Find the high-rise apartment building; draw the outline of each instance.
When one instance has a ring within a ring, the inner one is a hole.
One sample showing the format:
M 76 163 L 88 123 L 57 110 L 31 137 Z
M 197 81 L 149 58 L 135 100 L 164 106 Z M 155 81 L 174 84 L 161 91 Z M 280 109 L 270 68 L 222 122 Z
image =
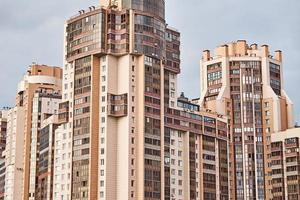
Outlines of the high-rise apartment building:
M 300 155 L 299 151 L 300 147 L 300 128 L 295 128 L 293 129 L 289 129 L 285 131 L 274 133 L 271 136 L 271 166 L 272 172 L 271 176 L 272 180 L 272 194 L 270 199 L 276 200 L 283 199 L 300 199 Z
M 30 166 L 29 170 L 30 174 L 29 183 L 29 191 L 31 195 L 30 199 L 49 199 L 48 195 L 52 195 L 52 191 L 44 191 L 46 187 L 44 181 L 49 180 L 45 177 L 44 170 L 48 170 L 48 167 L 44 161 L 43 163 L 43 158 L 49 155 L 45 151 L 49 150 L 53 150 L 52 146 L 45 147 L 46 137 L 49 136 L 48 140 L 54 141 L 51 136 L 51 133 L 45 133 L 48 129 L 43 129 L 42 124 L 46 122 L 58 114 L 59 106 L 60 101 L 61 103 L 61 95 L 56 91 L 47 91 L 36 91 L 33 97 L 32 102 L 31 123 L 31 138 L 30 151 L 31 149 L 30 158 Z M 53 158 L 51 153 L 48 158 Z M 51 182 L 51 170 L 50 173 L 50 180 Z M 52 162 L 49 162 L 50 168 Z M 50 136 L 46 135 L 50 134 Z M 51 130 L 50 131 L 55 132 Z
M 71 187 L 72 181 L 71 177 L 72 170 L 71 165 L 72 167 L 72 142 L 73 144 L 72 137 L 72 132 L 71 128 L 68 123 L 65 123 L 62 117 L 61 113 L 59 116 L 59 123 L 63 123 L 63 125 L 58 127 L 55 132 L 54 142 L 55 146 L 54 157 L 54 166 L 53 189 L 53 199 L 56 200 L 64 199 L 66 200 L 71 199 Z M 63 113 L 68 113 L 68 110 L 63 105 L 69 105 L 68 104 L 60 104 L 60 112 Z
M 63 101 L 60 105 L 59 120 L 62 124 L 56 131 L 56 145 L 54 179 L 54 199 L 80 200 L 105 199 L 109 200 L 138 199 L 152 200 L 159 199 L 229 199 L 227 119 L 213 112 L 209 113 L 202 111 L 198 105 L 183 97 L 177 98 L 177 76 L 180 72 L 180 32 L 167 26 L 165 19 L 165 0 L 104 1 L 100 0 L 100 7 L 91 7 L 87 10 L 81 10 L 78 15 L 71 17 L 65 24 L 65 59 L 63 75 Z
M 177 99 L 175 108 L 172 107 L 166 108 L 165 116 L 164 145 L 164 160 L 165 177 L 164 181 L 165 193 L 164 199 L 229 199 L 229 191 L 228 144 L 228 134 L 227 119 L 215 113 L 211 113 L 201 110 L 198 104 L 197 100 L 190 101 L 182 95 Z M 146 139 L 145 146 L 149 145 Z
M 0 200 L 4 200 L 5 190 L 5 176 L 6 172 L 5 159 L 1 158 L 0 161 Z
M 5 186 L 5 174 L 6 170 L 5 165 L 5 150 L 6 144 L 7 126 L 7 120 L 8 116 L 9 108 L 2 108 L 4 109 L 0 109 L 0 200 L 3 200 L 4 198 Z
M 276 51 L 273 57 L 269 52 L 269 47 L 265 45 L 258 47 L 256 43 L 249 46 L 243 39 L 235 42 L 218 47 L 213 54 L 208 50 L 204 51 L 201 66 L 201 103 L 203 107 L 215 112 L 228 116 L 231 129 L 230 136 L 230 178 L 231 198 L 234 199 L 246 200 L 251 199 L 270 199 L 272 190 L 271 179 L 272 170 L 270 161 L 271 141 L 271 133 L 283 131 L 294 126 L 293 117 L 293 105 L 287 96 L 284 90 L 282 56 L 281 51 Z
M 182 94 L 178 97 L 177 80 L 180 73 L 180 33 L 175 29 L 168 26 L 165 20 L 165 0 L 100 0 L 100 6 L 78 11 L 77 15 L 70 18 L 65 24 L 64 61 L 63 71 L 58 67 L 33 64 L 19 84 L 15 107 L 9 110 L 0 110 L 0 200 L 188 200 L 280 200 L 285 199 L 296 200 L 300 199 L 300 128 L 293 128 L 293 105 L 284 90 L 282 56 L 282 51 L 276 51 L 272 57 L 266 44 L 260 47 L 256 44 L 248 45 L 246 41 L 241 40 L 218 47 L 213 54 L 208 50 L 204 50 L 201 65 L 201 98 L 190 100 Z
M 2 155 L 5 149 L 6 143 L 7 126 L 7 120 L 9 109 L 10 108 L 2 108 L 4 109 L 0 109 L 0 156 L 2 159 L 3 155 Z
M 23 184 L 23 175 L 24 167 L 23 169 L 24 159 L 24 126 L 25 122 L 24 119 L 25 115 L 25 111 L 24 107 L 19 107 L 17 106 L 9 110 L 7 121 L 7 135 L 6 139 L 5 162 L 6 171 L 5 176 L 5 187 L 4 200 L 22 200 Z
M 39 155 L 38 160 L 36 165 L 37 169 L 37 178 L 36 199 L 41 200 L 53 200 L 53 189 L 54 161 L 55 145 L 56 147 L 55 140 L 55 132 L 59 126 L 58 119 L 58 114 L 54 114 L 49 117 L 42 122 L 39 138 L 38 155 Z
M 49 67 L 51 66 L 33 64 L 29 67 L 27 72 L 19 83 L 18 88 L 16 102 L 16 107 L 25 111 L 22 123 L 24 123 L 24 130 L 22 133 L 24 138 L 23 153 L 21 154 L 24 159 L 22 170 L 22 176 L 18 176 L 23 182 L 22 192 L 18 193 L 24 200 L 35 199 L 37 182 L 36 173 L 36 164 L 38 152 L 38 136 L 40 132 L 41 124 L 42 120 L 55 113 L 55 106 L 57 107 L 56 110 L 58 112 L 59 95 L 61 91 L 62 68 L 56 67 Z

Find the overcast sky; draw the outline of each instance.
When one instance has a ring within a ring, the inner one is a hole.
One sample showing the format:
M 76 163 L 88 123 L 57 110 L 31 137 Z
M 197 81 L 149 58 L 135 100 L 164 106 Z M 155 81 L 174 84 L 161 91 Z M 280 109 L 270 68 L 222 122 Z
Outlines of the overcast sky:
M 180 90 L 185 92 L 188 97 L 195 98 L 200 95 L 199 82 L 199 61 L 201 57 L 201 52 L 205 49 L 212 49 L 221 44 L 241 39 L 246 39 L 248 43 L 269 44 L 272 50 L 282 49 L 284 56 L 284 68 L 285 88 L 295 105 L 296 120 L 300 120 L 300 69 L 300 0 L 294 0 L 171 0 L 167 0 L 166 16 L 168 24 L 180 30 L 182 37 L 182 73 L 180 77 Z M 61 66 L 63 58 L 63 29 L 64 21 L 69 17 L 76 14 L 78 10 L 87 8 L 92 5 L 98 5 L 98 0 L 52 0 L 48 1 L 34 0 L 0 0 L 0 81 L 0 107 L 13 105 L 16 91 L 17 84 L 29 65 L 33 62 L 44 64 Z

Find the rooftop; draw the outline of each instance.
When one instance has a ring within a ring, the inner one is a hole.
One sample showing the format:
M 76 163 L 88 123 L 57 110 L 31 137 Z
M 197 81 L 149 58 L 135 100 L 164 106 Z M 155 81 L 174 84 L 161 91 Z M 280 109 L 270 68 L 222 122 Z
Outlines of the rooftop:
M 280 62 L 282 61 L 282 52 L 281 50 L 277 50 L 274 52 L 274 56 L 270 54 L 269 47 L 268 45 L 264 44 L 259 47 L 258 44 L 254 43 L 250 45 L 248 44 L 246 40 L 239 40 L 237 41 L 224 44 L 216 48 L 212 54 L 210 50 L 204 50 L 202 60 L 204 61 L 208 61 L 216 59 L 223 57 L 267 57 L 276 60 Z

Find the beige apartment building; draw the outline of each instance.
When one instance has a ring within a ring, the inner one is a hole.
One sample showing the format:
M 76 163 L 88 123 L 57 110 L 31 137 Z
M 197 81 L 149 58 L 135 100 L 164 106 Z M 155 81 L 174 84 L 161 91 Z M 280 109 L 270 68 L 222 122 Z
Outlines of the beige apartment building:
M 2 108 L 4 109 L 0 109 L 0 200 L 3 200 L 4 198 L 5 184 L 5 175 L 6 171 L 5 164 L 5 149 L 6 145 L 7 127 L 7 123 L 8 113 L 10 108 Z
M 0 161 L 0 200 L 4 200 L 5 190 L 5 176 L 6 172 L 5 159 L 1 158 Z
M 41 200 L 53 200 L 53 193 L 54 171 L 54 162 L 55 164 L 54 156 L 56 148 L 55 139 L 55 132 L 58 128 L 60 124 L 59 125 L 58 118 L 58 114 L 56 113 L 47 118 L 48 119 L 43 120 L 39 136 L 38 155 L 38 160 L 36 163 L 37 168 L 36 175 L 37 179 L 36 194 L 36 199 Z
M 22 200 L 35 199 L 36 191 L 36 159 L 38 144 L 38 139 L 37 137 L 39 133 L 42 120 L 48 117 L 49 115 L 54 114 L 54 108 L 48 109 L 55 101 L 57 105 L 57 113 L 58 111 L 58 102 L 54 100 L 59 96 L 61 89 L 62 69 L 58 67 L 52 67 L 44 65 L 33 64 L 28 69 L 22 80 L 19 82 L 16 100 L 16 107 L 24 110 L 24 117 L 22 118 L 24 125 L 23 135 L 24 139 L 23 153 L 19 154 L 24 158 L 22 170 L 22 175 L 19 179 L 23 180 L 22 192 L 18 193 L 19 196 L 22 195 Z M 48 98 L 47 95 L 54 95 L 54 98 L 50 97 L 49 102 L 41 100 L 42 97 Z M 45 111 L 41 108 L 45 108 Z
M 1 166 L 1 170 L 0 177 L 5 179 L 5 184 L 1 183 L 1 187 L 4 185 L 3 196 L 5 200 L 32 199 L 42 199 L 37 196 L 39 181 L 38 183 L 39 161 L 40 135 L 41 123 L 46 119 L 55 114 L 58 114 L 59 104 L 61 101 L 61 84 L 62 70 L 57 67 L 53 67 L 42 65 L 33 64 L 28 69 L 22 80 L 19 82 L 17 91 L 16 106 L 2 113 L 2 115 L 7 112 L 5 121 L 1 119 L 1 141 L 5 140 L 5 145 L 1 145 L 1 151 L 6 150 L 3 152 L 4 162 Z M 7 127 L 6 137 L 2 137 L 5 123 Z
M 50 199 L 50 193 L 52 196 L 52 190 L 46 187 L 51 184 L 52 174 L 51 176 L 52 171 L 48 171 L 50 178 L 45 176 L 44 170 L 48 170 L 48 165 L 52 166 L 53 153 L 48 156 L 47 151 L 53 151 L 54 146 L 45 147 L 45 140 L 55 141 L 53 140 L 55 139 L 51 137 L 54 132 L 56 128 L 51 125 L 51 132 L 47 134 L 47 128 L 43 127 L 43 123 L 50 123 L 52 118 L 58 115 L 59 105 L 61 101 L 61 95 L 56 91 L 36 91 L 32 100 L 32 107 L 31 120 L 32 122 L 31 127 L 30 162 L 30 167 L 29 192 L 33 195 L 28 199 L 42 199 Z M 48 163 L 48 158 L 43 162 L 44 156 L 51 158 Z M 45 181 L 51 181 L 46 184 Z M 55 124 L 54 120 L 51 121 Z
M 64 63 L 62 101 L 59 111 L 59 121 L 63 124 L 56 130 L 56 143 L 58 147 L 55 154 L 54 186 L 53 195 L 54 199 L 75 200 L 113 199 L 117 200 L 132 199 L 150 200 L 161 199 L 229 199 L 228 158 L 228 130 L 226 117 L 201 109 L 197 103 L 182 96 L 177 99 L 177 76 L 180 72 L 180 32 L 166 25 L 165 16 L 165 0 L 151 1 L 139 0 L 123 1 L 100 1 L 100 7 L 91 7 L 87 10 L 81 10 L 78 14 L 67 21 L 65 27 L 65 59 Z M 69 143 L 72 147 L 64 148 Z
M 57 67 L 33 64 L 19 84 L 15 107 L 9 110 L 4 120 L 0 117 L 0 129 L 1 133 L 0 152 L 4 149 L 5 162 L 0 160 L 0 199 L 11 200 L 192 200 L 257 200 L 270 199 L 274 200 L 289 199 L 295 200 L 300 198 L 299 149 L 300 128 L 294 128 L 293 113 L 293 105 L 284 90 L 282 56 L 282 51 L 276 51 L 274 56 L 270 54 L 268 46 L 248 45 L 246 41 L 241 40 L 220 46 L 212 53 L 208 50 L 204 50 L 201 62 L 201 98 L 189 100 L 182 92 L 178 97 L 178 76 L 180 72 L 180 32 L 166 24 L 165 17 L 165 0 L 100 0 L 100 6 L 83 10 L 66 21 L 64 37 L 64 63 L 63 70 Z M 3 146 L 4 127 L 8 132 Z M 3 177 L 5 181 L 4 192 L 2 188 Z
M 25 112 L 25 108 L 17 106 L 11 109 L 10 109 L 8 114 L 7 121 L 7 130 L 6 145 L 6 149 L 4 153 L 5 155 L 5 166 L 6 170 L 5 175 L 5 183 L 4 200 L 21 200 L 23 191 L 23 183 L 24 159 L 24 128 L 25 120 L 24 122 Z
M 299 151 L 300 147 L 300 128 L 296 128 L 292 129 L 289 129 L 285 131 L 274 133 L 271 136 L 271 156 L 272 182 L 272 195 L 270 199 L 275 200 L 284 199 L 291 200 L 295 200 L 300 199 L 300 155 Z
M 7 126 L 7 121 L 8 113 L 10 108 L 2 108 L 4 109 L 0 109 L 0 156 L 2 159 L 3 155 L 2 155 L 5 149 L 6 143 Z
M 284 90 L 282 56 L 282 52 L 278 50 L 275 52 L 274 56 L 270 54 L 268 45 L 264 45 L 260 47 L 256 44 L 248 45 L 244 39 L 218 47 L 212 54 L 209 50 L 204 51 L 201 63 L 201 105 L 205 108 L 224 115 L 229 116 L 229 120 L 231 129 L 230 136 L 230 177 L 231 199 L 271 199 L 271 174 L 272 172 L 270 167 L 271 133 L 283 131 L 294 126 L 293 115 L 293 105 Z

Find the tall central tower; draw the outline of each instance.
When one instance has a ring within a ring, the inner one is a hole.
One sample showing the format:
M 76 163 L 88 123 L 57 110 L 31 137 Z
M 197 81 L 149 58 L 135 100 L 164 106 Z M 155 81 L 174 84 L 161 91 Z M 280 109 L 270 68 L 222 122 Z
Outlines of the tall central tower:
M 71 17 L 65 24 L 65 62 L 63 76 L 63 102 L 60 106 L 59 120 L 62 124 L 57 133 L 58 150 L 55 155 L 53 190 L 55 199 L 80 200 L 122 200 L 126 199 L 135 200 L 186 199 L 227 199 L 229 195 L 228 189 L 227 126 L 226 119 L 215 114 L 202 112 L 197 104 L 182 96 L 177 99 L 177 76 L 180 72 L 180 32 L 167 26 L 165 19 L 165 0 L 134 0 L 112 1 L 100 1 L 100 7 L 91 7 L 87 10 L 81 10 L 78 15 Z
M 62 132 L 66 134 L 71 132 L 72 150 L 69 172 L 65 170 L 67 180 L 54 180 L 54 184 L 64 184 L 69 187 L 65 197 L 75 199 L 161 199 L 164 195 L 164 171 L 162 155 L 164 137 L 163 133 L 164 99 L 165 93 L 169 92 L 169 86 L 164 86 L 165 79 L 172 75 L 175 77 L 180 71 L 179 33 L 168 28 L 164 20 L 165 4 L 163 0 L 154 1 L 130 0 L 122 1 L 100 1 L 100 7 L 91 7 L 87 10 L 81 10 L 78 15 L 69 19 L 66 24 L 65 31 L 65 54 L 63 108 L 60 119 L 66 122 Z M 145 147 L 146 137 L 154 142 Z M 61 191 L 54 189 L 54 195 L 61 195 Z M 144 99 L 150 100 L 147 104 Z M 147 176 L 147 181 L 143 178 Z

